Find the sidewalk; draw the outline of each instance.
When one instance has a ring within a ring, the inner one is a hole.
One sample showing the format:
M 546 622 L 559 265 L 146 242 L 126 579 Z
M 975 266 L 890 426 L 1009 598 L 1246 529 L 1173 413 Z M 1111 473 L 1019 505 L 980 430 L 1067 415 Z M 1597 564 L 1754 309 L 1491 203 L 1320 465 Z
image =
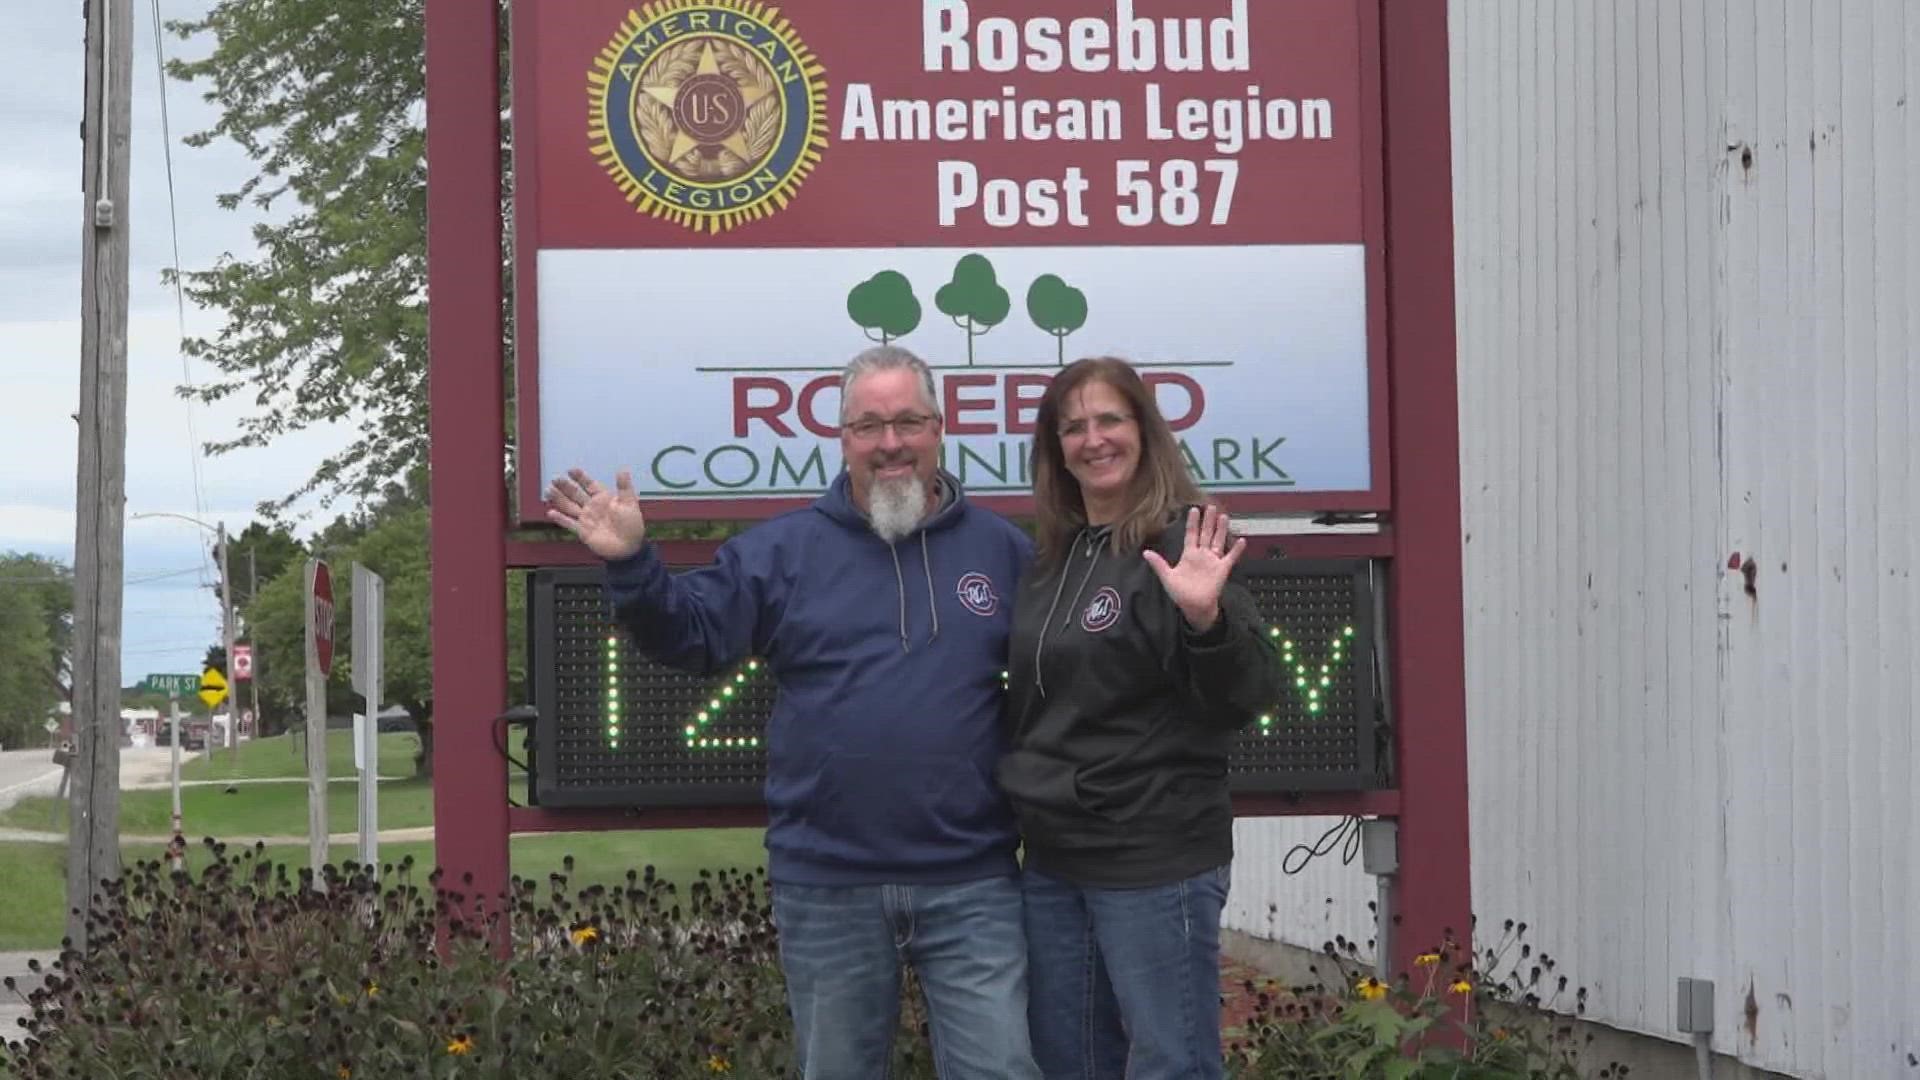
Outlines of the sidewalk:
M 257 843 L 273 846 L 305 845 L 308 841 L 306 834 L 273 836 L 232 836 L 215 838 L 232 849 L 252 846 Z M 67 833 L 0 827 L 0 842 L 63 844 L 68 840 Z M 422 826 L 381 830 L 377 836 L 382 843 L 428 841 L 434 838 L 433 826 Z M 145 834 L 123 834 L 120 838 L 122 844 L 151 844 L 163 846 L 171 842 L 171 835 Z M 359 839 L 359 832 L 330 832 L 329 844 L 356 844 Z M 185 836 L 190 844 L 197 844 L 199 839 L 188 829 Z

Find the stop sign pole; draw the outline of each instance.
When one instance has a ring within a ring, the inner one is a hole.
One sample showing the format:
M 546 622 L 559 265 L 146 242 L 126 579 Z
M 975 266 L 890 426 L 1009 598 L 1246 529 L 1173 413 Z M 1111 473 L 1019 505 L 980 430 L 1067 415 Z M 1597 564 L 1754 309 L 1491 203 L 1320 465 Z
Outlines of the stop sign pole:
M 334 603 L 330 573 L 325 561 L 308 559 L 305 570 L 305 609 L 306 643 L 305 656 L 307 731 L 307 759 L 309 778 L 309 835 L 310 863 L 316 889 L 324 889 L 323 869 L 327 863 L 329 833 L 327 807 L 328 779 L 326 721 L 326 682 L 330 673 L 334 648 Z

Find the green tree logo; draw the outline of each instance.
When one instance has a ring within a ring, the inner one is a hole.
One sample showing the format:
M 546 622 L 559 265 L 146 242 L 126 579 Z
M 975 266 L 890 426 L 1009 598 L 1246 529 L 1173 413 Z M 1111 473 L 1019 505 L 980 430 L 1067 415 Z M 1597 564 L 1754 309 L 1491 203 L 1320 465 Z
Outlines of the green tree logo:
M 1057 339 L 1057 362 L 1064 367 L 1064 340 L 1085 324 L 1088 312 L 1087 300 L 1083 292 L 1066 284 L 1058 275 L 1046 274 L 1035 279 L 1028 290 L 1026 302 L 1028 312 L 1035 326 Z
M 1005 319 L 1012 307 L 1008 292 L 998 284 L 992 264 L 983 255 L 969 254 L 957 261 L 951 281 L 936 291 L 935 304 L 938 310 L 950 317 L 967 334 L 968 366 L 974 365 L 974 338 L 983 335 Z
M 885 344 L 908 334 L 918 326 L 922 315 L 922 308 L 914 294 L 909 280 L 897 271 L 887 270 L 878 273 L 854 287 L 847 296 L 847 311 L 852 320 L 864 330 L 869 338 Z

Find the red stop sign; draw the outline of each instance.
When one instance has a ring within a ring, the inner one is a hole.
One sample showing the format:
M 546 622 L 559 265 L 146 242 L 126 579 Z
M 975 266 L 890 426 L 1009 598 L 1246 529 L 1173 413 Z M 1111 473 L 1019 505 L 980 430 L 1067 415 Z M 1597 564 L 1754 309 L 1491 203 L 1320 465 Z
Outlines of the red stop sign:
M 334 602 L 329 570 L 325 562 L 316 562 L 315 567 L 311 602 L 312 624 L 310 630 L 319 669 L 323 676 L 330 675 L 334 647 Z

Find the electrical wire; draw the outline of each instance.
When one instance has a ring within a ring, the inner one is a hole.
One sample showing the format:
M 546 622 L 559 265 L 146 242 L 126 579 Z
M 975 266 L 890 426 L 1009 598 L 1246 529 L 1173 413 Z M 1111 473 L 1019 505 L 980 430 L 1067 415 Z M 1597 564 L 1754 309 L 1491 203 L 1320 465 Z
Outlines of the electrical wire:
M 1343 818 L 1311 845 L 1298 844 L 1288 851 L 1282 862 L 1283 874 L 1297 875 L 1315 858 L 1327 855 L 1337 847 L 1342 847 L 1340 860 L 1343 865 L 1351 864 L 1361 851 L 1361 818 L 1355 815 Z
M 158 0 L 150 0 L 162 134 L 162 143 L 168 199 L 178 340 L 184 342 L 187 336 L 178 229 L 177 201 L 172 157 L 163 24 Z M 194 494 L 195 517 L 206 518 L 200 445 L 198 440 L 192 398 L 183 400 L 189 441 L 189 454 Z M 190 389 L 193 385 L 190 363 L 184 349 L 178 348 L 184 383 Z M 201 570 L 204 584 L 211 574 L 210 556 L 201 549 Z

